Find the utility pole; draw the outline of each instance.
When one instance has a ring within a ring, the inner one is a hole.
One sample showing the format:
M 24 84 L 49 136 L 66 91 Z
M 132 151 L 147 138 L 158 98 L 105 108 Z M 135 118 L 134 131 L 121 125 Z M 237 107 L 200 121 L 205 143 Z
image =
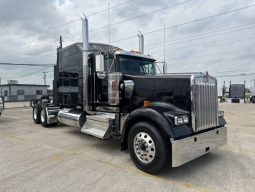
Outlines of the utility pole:
M 59 48 L 62 49 L 62 44 L 63 40 L 62 42 L 62 36 L 60 35 Z
M 224 82 L 222 92 L 222 97 L 226 96 L 225 95 L 226 89 L 225 84 L 225 80 Z
M 48 72 L 41 72 L 43 73 L 44 85 L 46 85 L 46 73 Z

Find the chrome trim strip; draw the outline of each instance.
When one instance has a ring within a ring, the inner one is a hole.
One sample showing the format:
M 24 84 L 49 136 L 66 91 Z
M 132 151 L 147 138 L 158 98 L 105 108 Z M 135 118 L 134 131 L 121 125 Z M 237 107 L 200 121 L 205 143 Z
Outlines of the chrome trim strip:
M 225 125 L 226 126 L 222 127 L 206 132 L 196 135 L 189 137 L 183 139 L 177 140 L 170 139 L 171 144 L 172 148 L 172 167 L 177 167 L 186 163 L 203 155 L 224 145 L 227 144 L 227 126 Z

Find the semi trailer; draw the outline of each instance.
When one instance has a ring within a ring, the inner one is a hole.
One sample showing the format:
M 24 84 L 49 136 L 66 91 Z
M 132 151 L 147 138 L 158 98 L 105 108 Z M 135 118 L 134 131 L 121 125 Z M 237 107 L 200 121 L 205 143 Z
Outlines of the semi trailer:
M 245 84 L 230 84 L 229 91 L 229 98 L 231 99 L 231 103 L 240 103 L 242 100 L 244 103 L 245 97 Z
M 88 25 L 87 17 L 82 16 L 83 42 L 70 45 L 64 48 L 60 47 L 57 50 L 57 62 L 54 68 L 53 95 L 53 100 L 45 97 L 33 106 L 33 119 L 36 124 L 40 124 L 44 127 L 49 127 L 59 123 L 77 127 L 82 132 L 103 140 L 110 139 L 119 139 L 121 151 L 128 150 L 133 163 L 141 170 L 150 173 L 157 173 L 166 166 L 177 167 L 220 147 L 227 143 L 227 128 L 223 110 L 219 112 L 217 98 L 217 80 L 207 73 L 179 73 L 161 74 L 156 71 L 156 60 L 151 56 L 143 53 L 143 35 L 139 33 L 139 52 L 131 51 L 125 51 L 118 47 L 112 45 L 89 42 Z

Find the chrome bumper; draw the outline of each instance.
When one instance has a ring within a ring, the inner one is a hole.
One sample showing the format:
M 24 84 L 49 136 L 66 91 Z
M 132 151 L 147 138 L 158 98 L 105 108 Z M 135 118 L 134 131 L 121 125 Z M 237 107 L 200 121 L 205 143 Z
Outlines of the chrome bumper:
M 227 127 L 226 125 L 223 127 L 217 128 L 217 129 L 206 132 L 179 140 L 175 140 L 171 139 L 172 151 L 172 167 L 177 167 L 186 163 L 209 152 L 218 148 L 223 145 L 227 144 Z

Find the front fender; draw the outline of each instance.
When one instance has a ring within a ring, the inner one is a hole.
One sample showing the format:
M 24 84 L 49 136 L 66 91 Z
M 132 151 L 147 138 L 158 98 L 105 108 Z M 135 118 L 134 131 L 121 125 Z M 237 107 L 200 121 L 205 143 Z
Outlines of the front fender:
M 121 140 L 122 146 L 122 150 L 126 149 L 127 147 L 127 139 L 129 132 L 130 128 L 136 123 L 140 121 L 146 121 L 151 123 L 155 125 L 155 126 L 162 135 L 168 138 L 181 138 L 192 134 L 192 130 L 191 129 L 188 125 L 176 126 L 174 125 L 164 113 L 171 113 L 179 115 L 184 115 L 189 114 L 189 112 L 181 109 L 173 105 L 166 103 L 156 102 L 151 104 L 151 107 L 147 108 L 143 107 L 135 110 L 130 113 L 126 119 L 122 128 L 121 134 L 122 134 Z
M 125 122 L 122 131 L 122 136 L 125 136 L 127 132 L 128 129 L 132 127 L 132 125 L 139 121 L 147 121 L 155 124 L 160 131 L 162 131 L 163 135 L 164 135 L 168 137 L 173 137 L 174 135 L 172 129 L 171 130 L 172 125 L 166 118 L 166 117 L 156 110 L 152 108 L 138 108 L 130 113 Z

